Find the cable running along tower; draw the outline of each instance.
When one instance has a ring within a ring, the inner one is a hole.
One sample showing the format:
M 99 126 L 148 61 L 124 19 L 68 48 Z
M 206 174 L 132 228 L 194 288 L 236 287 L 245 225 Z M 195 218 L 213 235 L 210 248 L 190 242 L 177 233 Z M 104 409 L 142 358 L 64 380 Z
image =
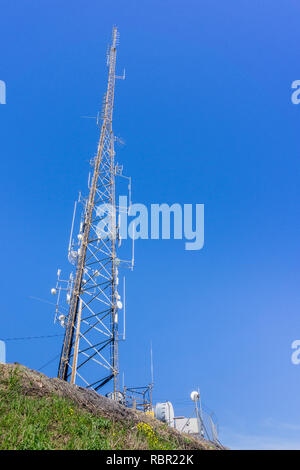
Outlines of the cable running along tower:
M 116 76 L 116 54 L 119 34 L 115 26 L 112 35 L 112 43 L 107 54 L 107 64 L 109 69 L 107 90 L 104 96 L 101 120 L 101 132 L 96 156 L 91 160 L 92 176 L 89 180 L 89 193 L 87 198 L 79 197 L 78 203 L 83 205 L 79 232 L 76 242 L 72 241 L 72 236 L 77 202 L 75 204 L 69 250 L 69 259 L 75 266 L 74 272 L 67 281 L 60 280 L 60 270 L 58 270 L 58 282 L 52 293 L 58 295 L 56 316 L 65 330 L 58 371 L 58 378 L 74 383 L 78 379 L 86 387 L 98 390 L 112 380 L 114 397 L 116 400 L 119 388 L 118 344 L 119 340 L 118 325 L 118 311 L 126 307 L 122 305 L 118 291 L 118 268 L 121 261 L 117 257 L 117 245 L 120 245 L 119 229 L 116 216 L 123 210 L 115 204 L 115 176 L 122 176 L 122 168 L 115 164 L 114 137 L 112 125 L 115 84 L 116 78 L 126 78 Z M 64 313 L 59 305 L 60 290 L 66 290 L 68 304 Z M 131 268 L 134 262 L 124 261 Z M 124 314 L 124 336 L 125 334 L 125 312 Z

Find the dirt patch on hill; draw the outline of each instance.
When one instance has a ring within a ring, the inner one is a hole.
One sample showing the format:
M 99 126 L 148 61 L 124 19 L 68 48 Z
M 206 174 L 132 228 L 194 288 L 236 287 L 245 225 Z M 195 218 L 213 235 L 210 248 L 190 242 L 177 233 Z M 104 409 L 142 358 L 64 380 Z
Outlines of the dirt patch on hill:
M 54 395 L 66 398 L 78 406 L 81 410 L 86 411 L 96 416 L 108 418 L 115 422 L 125 422 L 129 425 L 136 425 L 142 422 L 150 424 L 161 436 L 166 436 L 171 437 L 177 441 L 180 449 L 200 449 L 205 450 L 222 448 L 208 441 L 195 439 L 188 435 L 181 433 L 176 430 L 169 427 L 152 417 L 148 416 L 141 412 L 127 408 L 93 391 L 69 383 L 56 378 L 50 378 L 39 372 L 27 368 L 19 364 L 0 364 L 0 387 L 3 388 L 6 382 L 13 373 L 17 374 L 21 389 L 21 393 L 26 396 L 33 397 L 49 397 Z

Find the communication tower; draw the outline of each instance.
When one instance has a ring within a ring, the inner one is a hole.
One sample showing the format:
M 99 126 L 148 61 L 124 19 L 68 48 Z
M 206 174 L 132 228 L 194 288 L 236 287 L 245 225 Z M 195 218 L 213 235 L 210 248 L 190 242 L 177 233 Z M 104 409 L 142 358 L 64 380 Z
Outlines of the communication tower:
M 112 33 L 112 43 L 107 52 L 108 80 L 107 90 L 104 96 L 102 114 L 97 119 L 101 132 L 96 156 L 91 161 L 92 171 L 88 182 L 89 193 L 86 198 L 81 196 L 75 205 L 68 254 L 69 261 L 74 265 L 74 272 L 67 281 L 61 279 L 59 269 L 57 286 L 50 291 L 58 298 L 56 317 L 65 329 L 58 370 L 58 378 L 74 383 L 78 380 L 85 387 L 97 390 L 113 380 L 113 397 L 118 400 L 119 392 L 119 339 L 125 339 L 125 297 L 122 303 L 119 291 L 119 268 L 122 263 L 133 269 L 133 261 L 122 261 L 117 256 L 117 248 L 121 243 L 119 225 L 120 215 L 130 208 L 116 206 L 115 177 L 121 176 L 129 180 L 128 188 L 130 192 L 131 179 L 122 174 L 123 168 L 116 164 L 114 145 L 116 139 L 112 127 L 115 84 L 117 78 L 125 79 L 125 71 L 122 77 L 116 75 L 116 57 L 119 34 L 115 26 Z M 76 221 L 77 205 L 82 205 L 80 226 L 77 240 L 73 240 L 74 221 Z M 123 333 L 119 336 L 119 313 L 123 308 Z M 66 290 L 66 307 L 60 307 L 61 293 Z M 125 278 L 124 280 L 124 298 L 125 296 Z

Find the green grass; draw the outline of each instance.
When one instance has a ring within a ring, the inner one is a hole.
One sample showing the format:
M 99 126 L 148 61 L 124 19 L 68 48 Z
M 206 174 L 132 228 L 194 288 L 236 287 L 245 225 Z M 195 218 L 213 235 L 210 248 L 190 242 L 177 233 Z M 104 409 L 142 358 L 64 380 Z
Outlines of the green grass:
M 24 396 L 18 371 L 13 371 L 8 379 L 0 381 L 0 450 L 13 449 L 20 450 L 24 449 L 37 450 L 44 449 L 48 450 L 63 449 L 69 450 L 76 449 L 163 449 L 170 450 L 178 448 L 178 443 L 171 437 L 164 433 L 161 437 L 158 432 L 141 425 L 117 423 L 103 417 L 98 417 L 82 410 L 69 400 L 55 395 L 47 397 Z

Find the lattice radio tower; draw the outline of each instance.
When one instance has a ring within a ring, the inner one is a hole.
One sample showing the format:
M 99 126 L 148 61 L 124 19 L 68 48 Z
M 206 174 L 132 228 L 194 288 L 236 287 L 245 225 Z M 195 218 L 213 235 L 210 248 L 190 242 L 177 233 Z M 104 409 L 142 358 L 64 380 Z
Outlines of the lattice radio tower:
M 119 39 L 117 28 L 113 27 L 112 42 L 107 54 L 107 63 L 109 70 L 107 91 L 104 96 L 101 120 L 101 132 L 96 156 L 91 162 L 93 168 L 89 186 L 89 196 L 85 199 L 80 196 L 79 201 L 83 206 L 78 241 L 72 241 L 72 237 L 76 208 L 75 204 L 69 250 L 69 259 L 75 266 L 75 271 L 66 282 L 60 278 L 60 270 L 58 270 L 58 283 L 51 293 L 58 294 L 56 315 L 65 330 L 58 371 L 58 378 L 74 383 L 79 379 L 84 386 L 97 390 L 112 380 L 114 397 L 117 400 L 119 389 L 119 363 L 118 344 L 119 340 L 118 323 L 118 311 L 123 308 L 118 289 L 119 280 L 118 269 L 121 260 L 117 258 L 117 247 L 120 243 L 119 230 L 117 219 L 123 209 L 128 211 L 127 207 L 122 209 L 115 204 L 115 176 L 122 176 L 122 168 L 115 164 L 114 137 L 112 125 L 115 83 L 116 78 L 125 78 L 125 74 L 121 77 L 116 76 L 116 52 Z M 62 290 L 66 290 L 68 304 L 65 308 L 68 314 L 64 314 L 59 304 L 59 298 Z M 124 262 L 128 267 L 133 267 L 133 260 Z M 124 313 L 124 337 L 125 335 L 125 311 Z

